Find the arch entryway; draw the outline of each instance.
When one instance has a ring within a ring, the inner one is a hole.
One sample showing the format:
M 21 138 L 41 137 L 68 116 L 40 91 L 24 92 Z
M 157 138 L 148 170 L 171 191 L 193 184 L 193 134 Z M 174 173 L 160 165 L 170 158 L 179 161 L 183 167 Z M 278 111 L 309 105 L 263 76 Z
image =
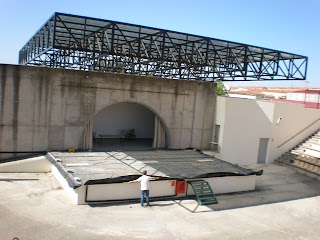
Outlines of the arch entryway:
M 107 107 L 95 115 L 88 123 L 83 136 L 84 150 L 91 149 L 95 151 L 106 150 L 144 150 L 158 148 L 166 148 L 166 130 L 160 118 L 152 111 L 148 108 L 140 104 L 131 102 L 121 102 Z M 91 136 L 86 136 L 91 132 L 92 132 Z

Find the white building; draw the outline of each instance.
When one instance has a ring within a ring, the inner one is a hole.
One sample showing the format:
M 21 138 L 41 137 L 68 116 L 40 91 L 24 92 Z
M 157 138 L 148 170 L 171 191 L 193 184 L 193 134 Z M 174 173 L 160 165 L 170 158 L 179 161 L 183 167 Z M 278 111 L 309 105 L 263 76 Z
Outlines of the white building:
M 215 157 L 223 160 L 229 162 L 242 165 L 258 163 L 272 163 L 284 153 L 293 148 L 302 141 L 320 128 L 320 110 L 311 108 L 306 108 L 305 105 L 286 102 L 277 102 L 249 99 L 234 98 L 218 96 L 216 103 L 216 111 L 212 147 L 216 152 Z
M 304 103 L 307 107 L 319 108 L 320 100 L 320 89 L 307 89 L 307 90 L 296 92 L 288 93 L 286 99 L 290 101 L 295 101 Z

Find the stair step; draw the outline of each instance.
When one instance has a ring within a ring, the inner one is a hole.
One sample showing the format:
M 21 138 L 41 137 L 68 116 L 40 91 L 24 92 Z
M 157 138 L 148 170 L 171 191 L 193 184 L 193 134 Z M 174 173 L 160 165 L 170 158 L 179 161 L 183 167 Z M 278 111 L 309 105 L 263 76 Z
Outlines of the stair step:
M 193 185 L 208 185 L 208 183 L 206 182 L 202 182 L 198 180 L 194 182 L 193 181 Z
M 203 192 L 207 191 L 211 191 L 211 188 L 209 187 L 205 187 L 207 188 L 194 188 L 194 190 Z
M 197 185 L 193 187 L 197 188 L 195 189 L 201 189 L 210 188 L 210 186 L 209 185 L 205 185 L 201 186 Z
M 203 196 L 207 195 L 212 194 L 212 191 L 208 191 L 199 193 L 197 194 L 201 196 L 203 195 Z
M 214 200 L 210 201 L 203 201 L 202 200 L 201 205 L 207 205 L 216 204 L 219 202 L 217 200 Z
M 312 139 L 308 139 L 306 142 L 306 143 L 315 144 L 319 145 L 320 147 L 320 140 L 318 140 L 311 138 Z
M 208 184 L 204 184 L 196 183 L 194 184 L 193 185 L 193 186 L 198 187 L 208 186 Z
M 298 172 L 320 180 L 320 131 L 317 132 L 298 145 L 293 149 L 284 154 L 275 161 L 280 164 L 284 164 L 292 167 Z
M 215 197 L 209 197 L 203 198 L 202 196 L 201 200 L 202 202 L 209 201 L 214 201 L 215 199 Z
M 303 147 L 308 150 L 309 149 L 316 152 L 320 152 L 320 145 L 318 145 L 314 143 L 303 143 L 302 146 Z
M 320 166 L 312 164 L 313 163 L 308 163 L 304 161 L 299 160 L 295 160 L 294 163 L 282 162 L 279 163 L 283 163 L 289 166 L 296 167 L 294 168 L 301 171 L 298 172 L 303 173 L 306 175 L 309 173 L 313 174 L 313 176 L 319 176 L 314 178 L 318 178 L 316 179 L 320 180 Z
M 210 197 L 212 198 L 204 198 L 200 200 L 203 202 L 211 202 L 216 201 L 216 198 L 214 197 Z
M 198 180 L 194 181 L 188 181 L 188 185 L 189 183 L 192 187 L 199 203 L 201 205 L 217 204 L 218 202 L 209 184 L 209 183 L 204 180 Z
M 219 202 L 213 201 L 215 202 L 202 203 L 202 205 L 208 205 L 217 204 Z
M 204 191 L 194 190 L 197 194 L 209 194 L 213 192 L 209 190 Z

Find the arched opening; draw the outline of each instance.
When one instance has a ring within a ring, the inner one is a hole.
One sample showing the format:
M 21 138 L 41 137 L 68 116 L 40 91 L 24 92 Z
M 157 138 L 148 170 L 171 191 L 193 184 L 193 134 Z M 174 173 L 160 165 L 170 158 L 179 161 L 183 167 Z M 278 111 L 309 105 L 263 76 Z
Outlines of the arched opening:
M 112 105 L 106 108 L 94 116 L 91 122 L 92 140 L 92 148 L 94 151 L 107 150 L 144 150 L 156 148 L 166 148 L 166 135 L 164 126 L 156 114 L 146 107 L 137 103 L 126 102 Z

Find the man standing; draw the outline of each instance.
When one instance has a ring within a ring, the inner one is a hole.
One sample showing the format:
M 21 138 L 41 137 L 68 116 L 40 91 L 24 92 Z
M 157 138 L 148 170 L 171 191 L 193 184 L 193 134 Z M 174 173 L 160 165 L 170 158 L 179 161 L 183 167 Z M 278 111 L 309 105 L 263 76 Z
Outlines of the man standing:
M 141 199 L 140 203 L 143 208 L 144 202 L 144 198 L 146 198 L 146 206 L 149 206 L 149 180 L 154 180 L 159 179 L 153 177 L 147 176 L 147 171 L 145 170 L 141 173 L 143 173 L 143 175 L 137 179 L 129 182 L 130 183 L 140 182 L 141 190 Z

